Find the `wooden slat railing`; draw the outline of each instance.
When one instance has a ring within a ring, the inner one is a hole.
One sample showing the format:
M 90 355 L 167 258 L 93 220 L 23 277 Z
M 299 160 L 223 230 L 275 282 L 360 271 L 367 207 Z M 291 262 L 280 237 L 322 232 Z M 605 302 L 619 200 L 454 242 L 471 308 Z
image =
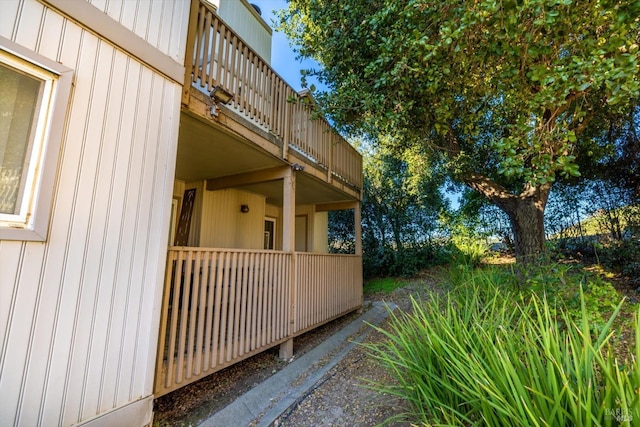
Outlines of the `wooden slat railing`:
M 308 253 L 296 253 L 295 308 L 293 334 L 297 335 L 344 314 L 349 312 L 362 305 L 362 257 L 355 255 L 343 255 Z
M 353 255 L 336 255 L 247 250 L 182 247 L 170 247 L 168 252 L 164 294 L 162 308 L 154 393 L 156 397 L 177 389 L 322 324 L 357 308 L 362 305 L 362 282 L 361 257 Z M 291 275 L 293 261 L 296 273 Z
M 177 247 L 171 247 L 168 252 L 155 384 L 156 396 L 172 391 L 275 345 L 290 336 L 290 270 L 292 255 L 280 252 Z
M 221 20 L 210 6 L 200 1 L 196 21 L 191 24 L 196 30 L 188 32 L 196 39 L 187 46 L 193 46 L 193 57 L 186 62 L 188 80 L 186 86 L 193 85 L 208 93 L 217 85 L 234 95 L 230 105 L 246 117 L 275 135 L 286 144 L 326 171 L 329 179 L 337 178 L 357 188 L 362 188 L 362 157 L 346 140 L 336 133 L 325 119 L 313 117 L 310 105 L 290 86 L 256 53 Z

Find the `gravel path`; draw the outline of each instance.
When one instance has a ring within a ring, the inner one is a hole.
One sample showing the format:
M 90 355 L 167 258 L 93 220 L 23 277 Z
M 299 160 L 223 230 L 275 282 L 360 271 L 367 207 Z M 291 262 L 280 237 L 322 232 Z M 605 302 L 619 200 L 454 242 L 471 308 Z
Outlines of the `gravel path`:
M 404 408 L 403 404 L 398 399 L 391 396 L 382 394 L 367 387 L 368 381 L 390 382 L 391 378 L 374 363 L 370 359 L 363 348 L 356 347 L 335 367 L 326 374 L 310 391 L 275 422 L 274 426 L 293 426 L 297 427 L 312 426 L 374 426 L 380 424 L 389 418 L 402 412 Z M 370 342 L 382 339 L 381 334 L 371 332 L 365 341 Z M 411 424 L 395 422 L 388 425 L 401 426 Z

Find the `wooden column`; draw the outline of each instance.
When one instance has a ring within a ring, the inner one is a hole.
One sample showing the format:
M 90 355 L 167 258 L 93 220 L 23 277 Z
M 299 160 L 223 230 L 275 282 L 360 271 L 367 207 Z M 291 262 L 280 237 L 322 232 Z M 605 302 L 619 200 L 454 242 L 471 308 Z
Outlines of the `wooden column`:
M 282 247 L 284 252 L 294 253 L 295 248 L 295 202 L 296 178 L 295 173 L 290 167 L 283 179 L 283 238 Z M 290 291 L 289 312 L 289 326 L 288 335 L 291 335 L 293 329 L 292 327 L 295 316 L 295 307 L 296 287 L 299 285 L 296 283 L 295 266 L 296 259 L 294 254 L 291 259 L 290 280 L 291 287 Z M 289 360 L 293 355 L 293 338 L 291 338 L 281 344 L 279 350 L 279 357 L 284 360 Z
M 282 247 L 284 252 L 293 252 L 295 248 L 295 192 L 296 188 L 295 175 L 294 171 L 289 167 L 283 178 L 283 238 Z
M 195 44 L 198 20 L 198 14 L 200 6 L 200 0 L 191 0 L 190 5 L 190 10 L 188 28 L 187 41 L 185 55 L 185 72 L 183 89 L 182 94 L 182 104 L 189 105 L 190 97 L 190 92 L 192 80 L 192 73 L 194 70 L 194 63 L 195 59 L 194 56 Z
M 355 245 L 355 254 L 361 256 L 360 261 L 362 261 L 362 250 L 363 252 L 362 243 L 362 234 L 361 211 L 361 206 L 362 202 L 358 201 L 355 205 L 354 210 L 354 223 Z M 362 298 L 360 302 L 361 306 L 357 313 L 363 313 L 363 303 Z
M 355 245 L 355 254 L 362 256 L 362 235 L 361 212 L 361 202 L 357 202 L 354 208 L 354 223 Z

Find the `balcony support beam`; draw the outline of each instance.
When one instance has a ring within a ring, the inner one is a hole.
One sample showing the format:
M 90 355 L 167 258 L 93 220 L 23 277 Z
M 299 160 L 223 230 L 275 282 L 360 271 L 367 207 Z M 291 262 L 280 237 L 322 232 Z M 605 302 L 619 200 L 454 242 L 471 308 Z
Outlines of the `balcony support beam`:
M 209 179 L 207 180 L 206 189 L 212 191 L 241 186 L 284 179 L 289 174 L 292 172 L 290 166 L 282 166 L 244 173 Z
M 316 212 L 321 212 L 339 210 L 355 209 L 358 205 L 358 202 L 354 201 L 350 201 L 346 202 L 340 202 L 332 203 L 318 204 L 314 207 Z

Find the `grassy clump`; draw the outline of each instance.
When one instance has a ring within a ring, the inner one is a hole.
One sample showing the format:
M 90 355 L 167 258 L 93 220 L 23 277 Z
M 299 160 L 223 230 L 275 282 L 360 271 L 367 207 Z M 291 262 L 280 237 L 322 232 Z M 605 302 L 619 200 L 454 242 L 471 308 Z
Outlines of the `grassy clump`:
M 371 279 L 365 282 L 363 289 L 364 294 L 381 292 L 384 293 L 389 293 L 398 288 L 406 285 L 406 282 L 395 278 L 386 277 L 388 278 L 379 278 Z
M 380 384 L 374 386 L 385 392 L 400 396 L 409 402 L 411 413 L 405 414 L 409 420 L 430 425 L 552 426 L 569 425 L 636 425 L 640 420 L 640 309 L 635 312 L 635 354 L 629 353 L 625 360 L 616 359 L 612 348 L 613 322 L 622 307 L 620 303 L 605 324 L 595 330 L 590 323 L 584 293 L 580 292 L 580 316 L 577 320 L 563 306 L 551 305 L 544 295 L 513 291 L 493 283 L 494 276 L 475 277 L 464 286 L 459 286 L 444 296 L 433 295 L 425 302 L 413 301 L 413 311 L 409 314 L 391 314 L 390 330 L 379 329 L 387 338 L 383 343 L 368 345 L 369 352 L 395 377 L 396 385 Z

